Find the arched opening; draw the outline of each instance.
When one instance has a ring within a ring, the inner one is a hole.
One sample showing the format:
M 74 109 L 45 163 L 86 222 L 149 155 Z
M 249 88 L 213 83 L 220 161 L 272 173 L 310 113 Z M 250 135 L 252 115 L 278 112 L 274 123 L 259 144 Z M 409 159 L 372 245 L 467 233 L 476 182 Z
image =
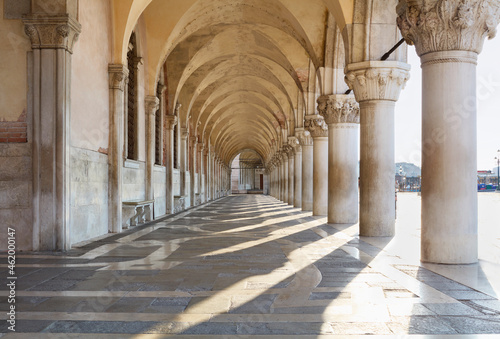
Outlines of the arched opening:
M 231 166 L 231 192 L 234 194 L 262 194 L 264 191 L 264 166 L 261 158 L 258 153 L 252 150 L 246 150 L 237 155 L 234 159 Z

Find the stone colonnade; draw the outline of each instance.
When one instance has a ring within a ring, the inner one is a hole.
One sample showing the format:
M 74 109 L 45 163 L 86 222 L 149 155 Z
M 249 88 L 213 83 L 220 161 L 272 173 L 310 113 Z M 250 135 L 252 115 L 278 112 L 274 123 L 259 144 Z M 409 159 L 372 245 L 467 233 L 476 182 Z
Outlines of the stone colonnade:
M 401 0 L 398 7 L 398 26 L 407 42 L 414 45 L 421 59 L 423 84 L 422 127 L 422 217 L 421 260 L 425 262 L 453 264 L 475 263 L 478 259 L 477 236 L 477 189 L 476 73 L 477 59 L 485 37 L 492 37 L 500 20 L 500 3 L 493 1 L 462 2 L 453 0 L 449 5 L 448 16 L 439 15 L 439 0 L 427 0 L 417 3 Z M 328 215 L 328 223 L 355 224 L 359 220 L 360 236 L 395 236 L 394 132 L 395 104 L 409 77 L 410 65 L 395 61 L 365 61 L 348 64 L 345 69 L 345 80 L 354 93 L 355 100 L 351 95 L 335 95 L 323 96 L 318 99 L 318 114 L 307 113 L 304 123 L 305 129 L 296 129 L 295 136 L 300 143 L 300 151 L 295 152 L 293 173 L 286 172 L 282 165 L 287 152 L 281 152 L 270 162 L 271 194 L 287 204 L 293 196 L 293 205 L 318 216 Z M 357 167 L 358 129 L 360 133 L 359 205 Z M 292 179 L 294 191 L 285 196 L 282 185 Z M 435 21 L 414 20 L 435 16 Z M 289 139 L 288 144 L 294 147 L 295 139 Z M 437 30 L 445 33 L 436 36 Z M 323 157 L 327 148 L 328 158 Z
M 422 260 L 435 263 L 464 264 L 477 262 L 477 248 L 476 141 L 476 73 L 477 59 L 486 37 L 493 37 L 500 18 L 500 4 L 493 0 L 463 1 L 446 1 L 447 11 L 442 11 L 443 0 L 424 0 L 419 2 L 400 0 L 398 7 L 398 25 L 405 40 L 414 45 L 421 61 L 423 79 L 422 130 Z M 400 92 L 409 78 L 409 66 L 399 61 L 372 61 L 352 62 L 345 67 L 346 82 L 353 91 L 356 101 L 347 95 L 332 95 L 318 98 L 318 115 L 310 105 L 316 92 L 309 90 L 304 128 L 298 127 L 267 166 L 271 194 L 286 203 L 319 216 L 327 215 L 331 223 L 354 223 L 358 220 L 357 185 L 355 172 L 358 122 L 360 134 L 359 222 L 361 236 L 393 236 L 395 227 L 394 180 L 394 111 Z M 73 46 L 82 28 L 71 13 L 48 15 L 26 16 L 23 20 L 33 51 L 31 58 L 32 69 L 30 81 L 33 118 L 33 250 L 69 249 L 70 245 L 70 125 L 71 63 Z M 204 145 L 183 126 L 180 131 L 179 150 L 180 196 L 188 198 L 190 206 L 227 195 L 230 187 L 230 170 L 211 145 Z M 128 68 L 122 64 L 109 64 L 109 121 L 108 180 L 109 232 L 120 232 L 122 227 L 122 170 L 124 162 L 124 119 L 126 108 Z M 155 116 L 161 98 L 149 96 L 143 104 L 147 115 L 146 199 L 154 197 L 153 175 L 154 165 Z M 173 128 L 176 118 L 167 116 L 166 141 L 167 152 L 166 181 L 169 198 L 165 201 L 167 213 L 175 211 L 173 191 Z M 199 185 L 195 188 L 196 173 Z

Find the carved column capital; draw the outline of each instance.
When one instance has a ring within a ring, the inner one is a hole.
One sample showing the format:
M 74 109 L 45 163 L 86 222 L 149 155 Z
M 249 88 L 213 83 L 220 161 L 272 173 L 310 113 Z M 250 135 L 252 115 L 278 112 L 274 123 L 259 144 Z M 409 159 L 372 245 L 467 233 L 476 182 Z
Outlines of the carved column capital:
M 357 124 L 360 120 L 360 110 L 359 105 L 352 95 L 338 94 L 337 95 L 321 96 L 318 100 L 318 112 L 324 117 L 325 121 L 328 125 L 334 124 L 345 123 Z
M 300 144 L 300 143 L 297 137 L 293 136 L 288 138 L 288 143 L 293 149 L 295 153 L 300 153 L 302 150 Z
M 109 88 L 112 89 L 117 89 L 123 91 L 124 91 L 125 84 L 129 74 L 128 70 L 126 66 L 121 64 L 109 64 L 108 66 L 109 82 Z
M 32 49 L 64 49 L 71 53 L 73 52 L 73 47 L 81 31 L 81 25 L 74 19 L 67 15 L 52 16 L 44 15 L 38 15 L 34 14 L 26 17 L 23 20 L 26 35 L 31 39 Z
M 159 103 L 160 103 L 159 99 L 155 96 L 146 96 L 145 101 L 146 114 L 155 115 L 159 108 Z
M 304 126 L 310 133 L 313 138 L 324 137 L 328 137 L 328 127 L 324 119 L 321 115 L 315 114 L 313 115 L 306 115 L 305 117 Z
M 203 152 L 205 149 L 205 144 L 203 143 L 198 143 L 197 146 L 197 148 L 199 152 Z
M 404 87 L 410 76 L 409 71 L 411 66 L 403 62 L 392 61 L 366 61 L 347 65 L 345 73 L 346 73 L 345 82 L 354 92 L 357 103 L 370 100 L 378 100 L 397 101 L 401 91 Z
M 295 134 L 299 142 L 301 147 L 306 146 L 312 146 L 313 144 L 313 140 L 311 135 L 309 131 L 306 130 L 301 128 L 297 128 L 295 131 Z
M 431 52 L 450 51 L 468 51 L 477 53 L 481 52 L 485 36 L 492 39 L 496 33 L 496 27 L 500 21 L 500 2 L 496 0 L 423 0 L 419 1 L 411 0 L 400 0 L 397 9 L 397 24 L 403 36 L 408 44 L 415 45 L 418 56 Z
M 185 128 L 181 128 L 180 134 L 181 138 L 181 139 L 186 140 L 189 138 L 189 129 Z
M 294 149 L 291 145 L 287 144 L 285 144 L 282 149 L 282 150 L 288 157 L 289 158 L 294 157 Z
M 176 126 L 178 121 L 177 116 L 173 115 L 166 115 L 164 118 L 165 126 L 167 130 L 173 130 L 175 126 Z

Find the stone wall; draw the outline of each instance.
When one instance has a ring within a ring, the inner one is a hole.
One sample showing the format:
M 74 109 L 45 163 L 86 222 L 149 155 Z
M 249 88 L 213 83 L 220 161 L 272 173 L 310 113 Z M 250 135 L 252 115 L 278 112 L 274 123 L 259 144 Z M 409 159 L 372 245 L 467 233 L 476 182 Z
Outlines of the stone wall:
M 70 230 L 72 243 L 80 242 L 108 233 L 108 156 L 96 152 L 73 147 L 71 149 L 71 221 Z
M 123 179 L 122 184 L 122 201 L 137 200 L 145 200 L 145 163 L 136 161 L 126 160 L 125 164 L 122 171 L 122 175 Z
M 174 169 L 173 180 L 173 186 L 174 196 L 180 196 L 180 172 L 178 169 Z
M 32 175 L 31 144 L 0 144 L 0 221 L 2 232 L 0 232 L 0 251 L 6 250 L 7 246 L 6 235 L 7 237 L 7 227 L 15 228 L 18 235 L 16 244 L 18 250 L 32 250 L 32 227 L 33 223 L 32 216 Z
M 154 206 L 154 217 L 157 218 L 166 215 L 166 199 L 167 195 L 166 184 L 166 167 L 155 166 L 154 171 L 154 197 L 155 201 Z
M 187 208 L 191 206 L 191 201 L 189 192 L 190 192 L 191 183 L 190 172 L 186 171 L 185 180 L 185 190 L 186 194 L 185 199 L 185 207 Z

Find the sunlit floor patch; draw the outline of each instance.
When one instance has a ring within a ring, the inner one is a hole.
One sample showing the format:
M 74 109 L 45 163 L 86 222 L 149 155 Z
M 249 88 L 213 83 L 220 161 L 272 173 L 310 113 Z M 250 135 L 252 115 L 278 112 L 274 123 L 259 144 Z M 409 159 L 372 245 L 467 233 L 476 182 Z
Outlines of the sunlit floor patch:
M 72 251 L 71 255 L 23 254 L 18 272 L 17 303 L 17 333 L 3 336 L 10 339 L 37 332 L 37 338 L 59 338 L 61 334 L 70 338 L 161 338 L 165 337 L 216 338 L 237 336 L 254 338 L 354 338 L 359 335 L 423 335 L 436 338 L 445 335 L 476 334 L 500 334 L 500 301 L 491 293 L 466 281 L 458 281 L 427 266 L 423 267 L 408 256 L 395 254 L 397 240 L 382 240 L 358 239 L 356 225 L 327 225 L 324 218 L 319 218 L 285 205 L 268 196 L 251 196 L 239 195 L 225 198 L 146 227 L 137 228 L 120 237 L 102 239 L 100 244 L 87 244 Z M 5 280 L 0 289 L 3 297 L 8 296 Z M 6 332 L 6 322 L 2 322 L 0 331 Z M 4 301 L 1 306 L 7 311 L 8 304 Z M 6 312 L 2 312 L 1 318 L 6 319 Z

